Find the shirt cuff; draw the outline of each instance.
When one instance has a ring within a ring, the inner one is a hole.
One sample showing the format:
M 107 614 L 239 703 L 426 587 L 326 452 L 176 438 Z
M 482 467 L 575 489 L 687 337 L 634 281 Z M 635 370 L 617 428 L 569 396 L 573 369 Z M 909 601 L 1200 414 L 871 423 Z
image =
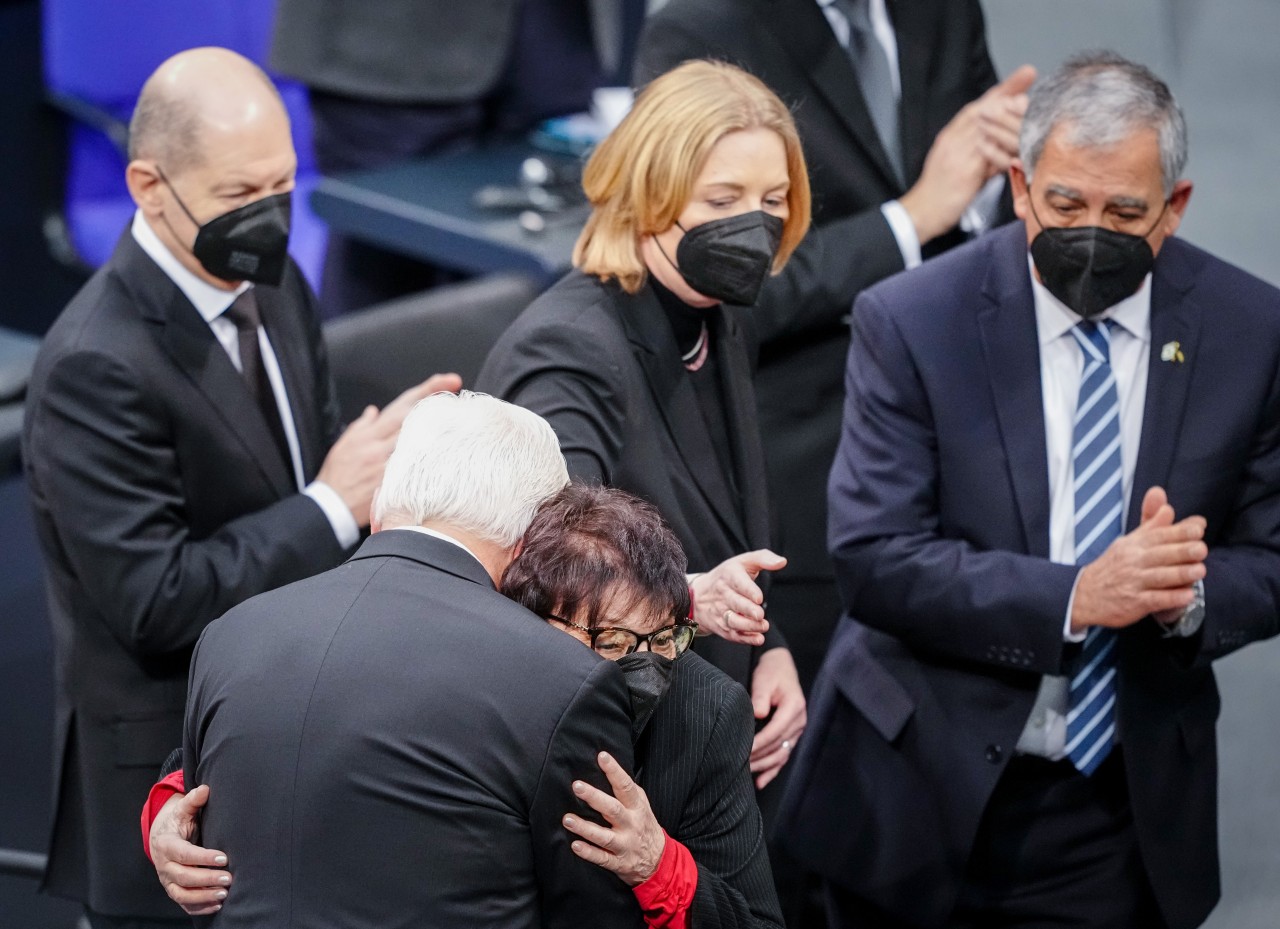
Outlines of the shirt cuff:
M 898 200 L 892 200 L 881 205 L 880 209 L 894 236 L 902 256 L 905 269 L 910 270 L 922 264 L 921 244 L 913 222 L 905 207 Z
M 657 868 L 650 878 L 632 888 L 643 913 L 646 924 L 653 929 L 687 929 L 698 878 L 696 863 L 686 847 L 666 834 L 664 829 L 664 849 Z
M 151 826 L 166 802 L 173 796 L 185 793 L 184 773 L 181 769 L 170 774 L 152 786 L 141 813 L 141 822 L 143 849 L 149 861 L 151 860 L 149 842 Z
M 996 175 L 990 178 L 970 203 L 961 218 L 959 225 L 964 232 L 973 235 L 982 233 L 994 226 L 997 218 L 1005 181 L 1004 175 Z
M 1072 631 L 1071 619 L 1076 591 L 1080 577 L 1080 572 L 1078 572 L 1072 587 L 1071 594 L 1067 605 L 1063 628 L 1063 641 L 1069 643 L 1076 643 L 1083 642 L 1087 634 L 1087 630 L 1077 633 Z
M 345 550 L 355 546 L 360 537 L 360 530 L 354 516 L 335 490 L 322 481 L 313 481 L 302 492 L 316 502 L 326 517 L 340 546 Z

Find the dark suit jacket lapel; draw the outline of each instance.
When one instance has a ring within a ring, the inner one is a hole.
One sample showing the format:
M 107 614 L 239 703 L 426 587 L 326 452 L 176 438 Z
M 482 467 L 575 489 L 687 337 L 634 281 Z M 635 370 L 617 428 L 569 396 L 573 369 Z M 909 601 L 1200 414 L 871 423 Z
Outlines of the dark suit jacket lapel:
M 1026 248 L 1025 227 L 1017 222 L 992 235 L 987 243 L 991 255 L 982 290 L 987 305 L 979 312 L 979 324 L 984 361 L 1001 438 L 1009 468 L 1009 477 L 1022 523 L 1027 554 L 1050 557 L 1050 497 L 1041 380 L 1039 342 Z
M 1150 316 L 1151 340 L 1143 423 L 1126 527 L 1131 530 L 1139 524 L 1142 498 L 1150 486 L 1166 486 L 1174 458 L 1197 354 L 1196 343 L 1204 312 L 1195 302 L 1192 292 L 1194 275 L 1178 254 L 1180 243 L 1171 239 L 1159 255 L 1153 272 Z M 1162 360 L 1163 346 L 1176 341 L 1185 361 Z
M 788 4 L 785 14 L 779 12 L 776 0 L 754 0 L 760 7 L 761 21 L 777 23 L 776 37 L 830 108 L 837 119 L 847 127 L 854 143 L 862 149 L 890 189 L 900 189 L 901 183 L 880 141 L 847 53 L 837 40 L 825 15 L 816 2 Z
M 679 352 L 660 304 L 650 289 L 646 288 L 632 298 L 618 291 L 615 298 L 624 327 L 680 458 L 712 510 L 738 543 L 745 541 L 737 507 L 731 495 L 709 437 L 702 423 L 702 416 L 693 385 L 679 362 Z
M 314 396 L 314 382 L 304 350 L 307 341 L 299 323 L 297 307 L 290 307 L 279 287 L 259 286 L 255 288 L 261 318 L 280 367 L 299 444 L 304 476 L 309 479 L 318 472 L 320 463 L 318 458 L 322 451 L 321 425 L 316 418 L 316 400 Z
M 287 470 L 265 423 L 257 410 L 246 383 L 198 311 L 126 231 L 111 261 L 121 270 L 121 279 L 134 295 L 140 313 L 158 328 L 157 340 L 180 370 L 208 401 L 212 409 L 255 460 L 263 478 L 279 497 L 297 492 L 291 469 Z
M 745 529 L 745 545 L 750 549 L 769 547 L 769 515 L 764 460 L 756 412 L 757 408 L 745 339 L 735 316 L 740 310 L 720 308 L 719 335 L 717 350 L 724 396 L 737 483 L 742 504 L 739 510 Z
M 926 105 L 930 93 L 929 82 L 933 52 L 938 36 L 938 24 L 936 18 L 942 6 L 908 3 L 904 0 L 889 0 L 888 9 L 897 39 L 901 93 L 900 113 L 905 176 L 909 178 L 918 177 L 933 139 L 928 121 L 930 111 Z

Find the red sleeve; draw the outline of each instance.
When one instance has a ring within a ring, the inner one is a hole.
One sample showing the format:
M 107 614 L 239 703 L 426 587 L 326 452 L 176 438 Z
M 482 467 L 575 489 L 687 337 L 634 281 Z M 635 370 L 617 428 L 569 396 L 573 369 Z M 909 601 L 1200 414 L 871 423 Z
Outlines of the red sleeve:
M 149 838 L 151 826 L 163 806 L 172 796 L 185 793 L 184 771 L 180 769 L 173 772 L 152 786 L 141 813 L 141 827 L 143 850 L 150 861 Z
M 633 892 L 642 909 L 647 926 L 651 929 L 687 929 L 698 878 L 696 863 L 686 847 L 663 832 L 666 839 L 657 870 L 649 879 L 634 887 Z

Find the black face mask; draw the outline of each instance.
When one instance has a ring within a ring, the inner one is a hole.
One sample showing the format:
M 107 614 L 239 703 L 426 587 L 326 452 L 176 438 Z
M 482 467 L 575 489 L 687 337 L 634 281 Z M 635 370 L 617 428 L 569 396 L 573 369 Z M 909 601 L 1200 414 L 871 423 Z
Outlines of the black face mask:
M 283 193 L 259 199 L 200 224 L 190 212 L 162 172 L 160 176 L 170 189 L 182 210 L 199 229 L 191 251 L 204 268 L 214 276 L 226 281 L 250 281 L 263 284 L 280 285 L 286 267 L 288 239 L 291 225 L 291 193 Z
M 616 664 L 622 669 L 630 695 L 633 720 L 632 735 L 634 740 L 638 739 L 670 685 L 675 661 L 646 650 L 634 652 L 617 660 Z
M 1153 268 L 1154 255 L 1147 238 L 1163 218 L 1164 209 L 1145 236 L 1127 234 L 1096 226 L 1066 227 L 1046 227 L 1041 223 L 1032 204 L 1032 212 L 1042 229 L 1031 244 L 1030 251 L 1036 268 L 1045 287 L 1064 304 L 1085 319 L 1092 318 L 1134 293 Z
M 759 210 L 711 221 L 687 230 L 677 224 L 685 233 L 677 247 L 676 262 L 671 262 L 689 286 L 707 297 L 740 307 L 754 305 L 769 274 L 781 240 L 784 224 L 780 218 Z

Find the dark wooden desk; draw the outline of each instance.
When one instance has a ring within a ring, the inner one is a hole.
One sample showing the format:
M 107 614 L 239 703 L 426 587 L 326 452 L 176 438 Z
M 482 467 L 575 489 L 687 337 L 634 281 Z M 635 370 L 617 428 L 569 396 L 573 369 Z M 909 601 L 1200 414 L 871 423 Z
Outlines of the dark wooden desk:
M 536 233 L 523 230 L 517 220 L 519 210 L 481 209 L 472 203 L 474 192 L 487 185 L 515 186 L 522 161 L 535 153 L 553 164 L 569 165 L 572 159 L 540 152 L 520 141 L 378 169 L 321 179 L 311 197 L 312 209 L 338 233 L 436 264 L 476 274 L 504 271 L 523 273 L 547 285 L 569 270 L 572 249 L 585 217 L 581 210 L 548 215 L 545 230 Z

